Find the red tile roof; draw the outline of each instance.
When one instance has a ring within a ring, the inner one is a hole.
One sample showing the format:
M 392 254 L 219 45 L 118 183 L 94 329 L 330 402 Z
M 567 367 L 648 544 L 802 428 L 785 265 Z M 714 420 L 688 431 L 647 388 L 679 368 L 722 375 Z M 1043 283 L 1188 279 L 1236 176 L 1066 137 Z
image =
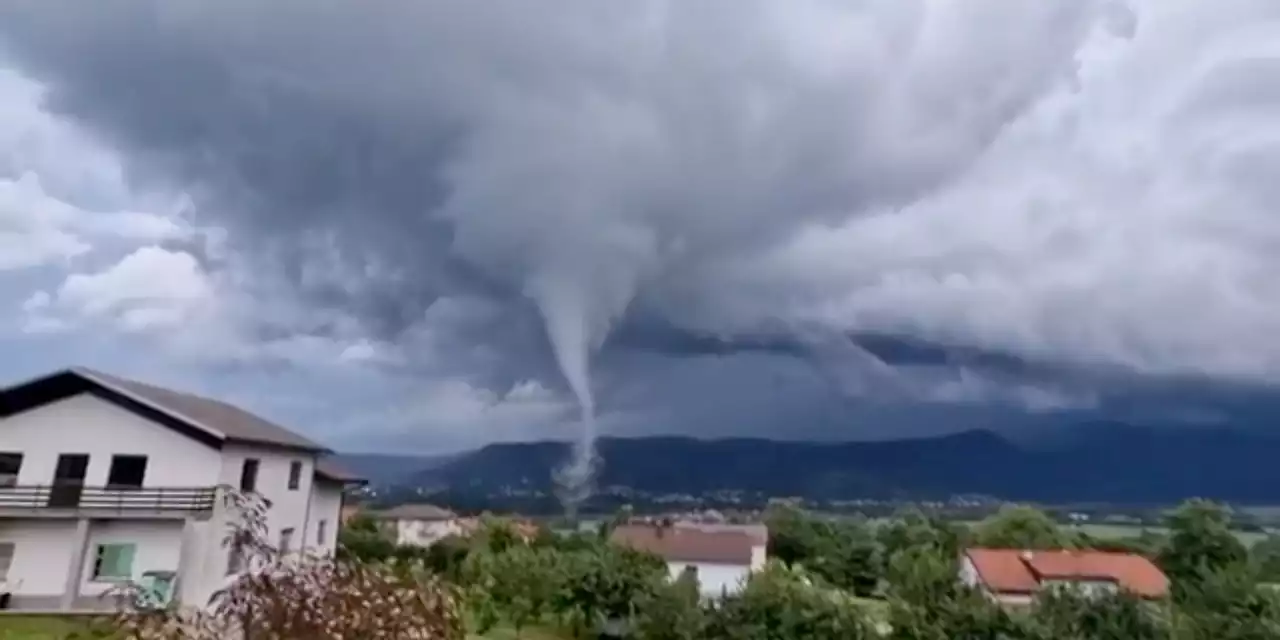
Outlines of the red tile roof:
M 1036 592 L 1044 580 L 1073 581 L 1103 581 L 1114 582 L 1121 588 L 1143 597 L 1156 598 L 1168 595 L 1169 583 L 1167 577 L 1147 558 L 1134 554 L 1080 550 L 1027 551 L 1014 549 L 993 549 L 971 548 L 966 551 L 967 557 L 972 561 L 981 581 L 990 591 L 1000 594 L 1028 594 Z

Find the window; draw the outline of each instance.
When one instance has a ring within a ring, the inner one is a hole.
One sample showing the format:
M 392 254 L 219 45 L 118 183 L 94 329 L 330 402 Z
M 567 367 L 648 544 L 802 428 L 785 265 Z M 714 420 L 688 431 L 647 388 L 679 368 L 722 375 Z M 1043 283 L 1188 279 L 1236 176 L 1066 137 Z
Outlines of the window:
M 15 544 L 11 542 L 0 542 L 0 582 L 7 582 L 8 573 L 12 562 L 15 549 Z
M 257 478 L 260 464 L 258 459 L 249 458 L 244 460 L 243 462 L 240 480 L 240 490 L 244 492 L 252 492 L 256 491 Z
M 302 462 L 298 461 L 292 461 L 290 467 L 288 485 L 288 490 L 295 490 L 299 489 L 303 466 Z
M 127 488 L 142 488 L 148 461 L 147 456 L 139 455 L 114 455 L 112 459 L 107 482 L 107 486 L 112 489 Z
M 133 575 L 132 571 L 136 545 L 132 544 L 102 544 L 97 546 L 92 575 L 92 579 L 96 581 L 119 581 L 131 579 Z
M 295 530 L 292 528 L 286 528 L 281 531 L 280 537 L 279 552 L 281 554 L 288 554 L 291 550 L 291 545 Z
M 16 486 L 20 469 L 23 461 L 23 454 L 14 452 L 0 452 L 0 487 L 11 487 Z
M 319 520 L 317 527 L 317 545 L 323 545 L 326 543 L 327 535 L 327 520 Z

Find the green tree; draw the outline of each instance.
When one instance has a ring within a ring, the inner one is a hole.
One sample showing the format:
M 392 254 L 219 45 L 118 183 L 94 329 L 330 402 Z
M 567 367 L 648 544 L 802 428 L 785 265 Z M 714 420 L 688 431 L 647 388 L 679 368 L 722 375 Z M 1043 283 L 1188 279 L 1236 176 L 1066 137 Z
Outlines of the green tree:
M 463 537 L 452 534 L 434 542 L 427 550 L 424 559 L 427 568 L 438 574 L 455 581 L 459 580 L 462 567 L 472 550 L 472 542 Z
M 1174 614 L 1175 637 L 1179 640 L 1267 640 L 1280 637 L 1280 596 L 1275 591 L 1258 586 L 1253 576 L 1243 565 L 1233 564 L 1219 570 L 1199 573 L 1191 583 L 1181 589 L 1179 605 Z
M 396 550 L 396 542 L 380 529 L 376 521 L 366 516 L 357 516 L 339 530 L 338 539 L 337 556 L 342 559 L 370 562 L 382 562 L 392 557 Z
M 836 521 L 828 518 L 818 518 L 792 507 L 773 508 L 767 520 L 770 532 L 769 555 L 788 565 L 802 566 L 830 584 L 862 596 L 869 596 L 877 590 L 881 569 L 880 548 L 868 524 L 859 520 Z
M 956 557 L 928 546 L 901 550 L 892 557 L 888 573 L 889 593 L 888 638 L 895 640 L 1004 640 L 1023 639 L 1028 632 L 1019 622 L 978 592 L 960 583 L 957 578 Z
M 601 544 L 593 548 L 561 554 L 563 575 L 553 606 L 558 616 L 578 633 L 597 627 L 607 620 L 630 620 L 636 612 L 636 605 L 649 599 L 655 589 L 665 581 L 667 576 L 665 563 L 657 557 L 606 544 Z
M 729 596 L 709 613 L 705 638 L 721 638 L 739 640 L 855 640 L 878 637 L 874 626 L 848 595 L 816 585 L 800 570 L 772 563 L 763 571 L 751 576 L 741 593 Z
M 1250 562 L 1258 579 L 1267 583 L 1280 583 L 1280 536 L 1272 534 L 1254 543 L 1250 550 Z
M 898 511 L 877 529 L 876 536 L 887 558 L 902 550 L 926 546 L 935 548 L 945 553 L 959 555 L 961 543 L 961 533 L 957 528 L 942 520 L 929 517 L 914 506 Z
M 703 640 L 707 638 L 708 616 L 700 604 L 699 583 L 695 572 L 685 570 L 675 582 L 657 585 L 647 599 L 640 603 L 636 629 L 638 637 L 648 640 Z
M 1158 563 L 1172 582 L 1174 598 L 1180 601 L 1189 593 L 1196 590 L 1197 584 L 1215 573 L 1232 572 L 1236 576 L 1248 564 L 1248 551 L 1230 529 L 1230 511 L 1223 506 L 1199 498 L 1182 503 L 1167 519 L 1169 534 L 1168 542 L 1158 556 Z
M 1041 594 L 1037 597 L 1031 622 L 1038 634 L 1047 640 L 1165 640 L 1170 638 L 1170 629 L 1151 608 L 1138 597 L 1125 592 L 1087 596 L 1075 590 L 1065 589 L 1053 589 Z
M 1072 546 L 1072 536 L 1063 530 L 1044 512 L 1029 506 L 1005 506 L 997 513 L 979 524 L 973 533 L 973 542 L 978 546 L 996 548 L 1037 549 L 1058 549 Z

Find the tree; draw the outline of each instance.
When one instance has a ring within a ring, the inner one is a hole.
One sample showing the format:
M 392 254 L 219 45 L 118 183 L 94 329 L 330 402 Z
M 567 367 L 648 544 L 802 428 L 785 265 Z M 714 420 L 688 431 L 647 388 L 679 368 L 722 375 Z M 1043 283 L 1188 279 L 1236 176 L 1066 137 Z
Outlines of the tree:
M 1280 536 L 1272 534 L 1254 543 L 1249 552 L 1250 560 L 1254 573 L 1261 581 L 1269 583 L 1280 583 Z
M 471 585 L 470 593 L 478 599 L 476 617 L 483 620 L 482 626 L 490 627 L 499 616 L 509 622 L 519 635 L 524 628 L 552 610 L 553 600 L 562 580 L 558 558 L 553 550 L 532 548 L 518 545 L 497 553 L 486 551 L 469 556 L 466 569 Z
M 1230 512 L 1223 506 L 1204 500 L 1194 499 L 1184 503 L 1166 518 L 1169 534 L 1168 542 L 1158 557 L 1158 563 L 1172 582 L 1174 598 L 1180 601 L 1202 581 L 1214 574 L 1226 571 L 1238 572 L 1244 569 L 1248 561 L 1248 551 L 1230 530 Z
M 1032 625 L 1037 633 L 1048 640 L 1163 640 L 1170 637 L 1170 630 L 1139 597 L 1125 592 L 1087 596 L 1077 591 L 1068 589 L 1053 589 L 1039 595 L 1033 608 Z
M 636 605 L 649 599 L 655 589 L 667 579 L 666 564 L 655 556 L 601 542 L 592 548 L 560 554 L 562 577 L 559 588 L 554 598 L 553 608 L 561 619 L 579 633 L 611 620 L 630 620 L 636 612 Z
M 341 560 L 325 557 L 282 558 L 265 540 L 265 507 L 261 498 L 228 490 L 223 493 L 224 507 L 232 515 L 223 544 L 243 555 L 254 570 L 239 576 L 214 596 L 209 609 L 179 607 L 159 610 L 136 607 L 138 585 L 122 586 L 122 608 L 114 618 L 119 637 L 141 640 L 208 640 L 230 637 L 325 640 L 349 638 L 402 638 L 408 640 L 463 640 L 463 623 L 455 589 L 424 572 L 398 570 L 387 564 Z
M 1006 506 L 978 526 L 974 532 L 973 542 L 978 546 L 996 548 L 1035 549 L 1059 549 L 1072 546 L 1072 539 L 1045 513 L 1032 507 L 1024 506 Z
M 437 574 L 455 581 L 459 580 L 462 568 L 472 549 L 472 541 L 457 535 L 449 535 L 433 543 L 426 551 L 424 561 L 427 567 Z
M 1280 637 L 1280 595 L 1271 590 L 1260 588 L 1251 574 L 1242 564 L 1231 564 L 1219 570 L 1197 573 L 1194 580 L 1180 589 L 1179 603 L 1174 615 L 1175 637 L 1188 640 L 1263 640 Z
M 961 548 L 961 534 L 957 528 L 942 520 L 929 517 L 918 509 L 911 507 L 896 512 L 893 517 L 879 527 L 876 537 L 887 559 L 896 553 L 906 549 L 922 547 L 932 547 L 945 554 L 959 555 Z
M 770 555 L 786 564 L 802 566 L 830 584 L 862 596 L 870 596 L 877 589 L 881 570 L 880 549 L 869 527 L 865 522 L 853 520 L 839 521 L 817 518 L 791 507 L 778 507 L 770 515 L 768 521 L 770 536 Z
M 338 557 L 347 560 L 357 560 L 369 562 L 384 561 L 394 555 L 397 544 L 379 528 L 375 520 L 365 515 L 358 515 L 339 530 L 337 552 Z
M 727 597 L 709 612 L 705 638 L 732 638 L 736 640 L 782 640 L 786 639 L 825 640 L 855 640 L 878 637 L 874 626 L 847 594 L 817 586 L 801 570 L 773 562 L 765 570 L 751 576 L 741 593 Z
M 901 550 L 893 556 L 888 573 L 890 603 L 888 620 L 890 631 L 887 637 L 898 640 L 952 640 L 958 638 L 977 640 L 1023 638 L 1026 632 L 1017 621 L 976 591 L 960 583 L 957 577 L 956 557 L 928 546 Z
M 648 640 L 704 640 L 707 636 L 708 616 L 700 605 L 699 583 L 693 571 L 685 571 L 674 583 L 658 585 L 644 602 L 640 603 L 636 629 L 639 637 Z

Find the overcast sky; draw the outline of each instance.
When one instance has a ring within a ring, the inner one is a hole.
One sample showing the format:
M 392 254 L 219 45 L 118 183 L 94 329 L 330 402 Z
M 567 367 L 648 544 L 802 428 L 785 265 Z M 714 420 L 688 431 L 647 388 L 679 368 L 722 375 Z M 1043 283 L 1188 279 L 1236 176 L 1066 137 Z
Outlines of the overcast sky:
M 1111 417 L 1160 424 L 1266 422 L 1280 368 L 1280 11 L 1276 0 L 662 0 L 525 2 L 513 0 L 101 0 L 90 3 L 12 2 L 0 4 L 0 305 L 0 380 L 13 381 L 77 363 L 228 399 L 348 450 L 442 452 L 496 440 L 577 437 L 580 400 L 593 399 L 605 434 L 675 433 L 841 439 L 902 437 L 976 427 L 1018 429 Z

